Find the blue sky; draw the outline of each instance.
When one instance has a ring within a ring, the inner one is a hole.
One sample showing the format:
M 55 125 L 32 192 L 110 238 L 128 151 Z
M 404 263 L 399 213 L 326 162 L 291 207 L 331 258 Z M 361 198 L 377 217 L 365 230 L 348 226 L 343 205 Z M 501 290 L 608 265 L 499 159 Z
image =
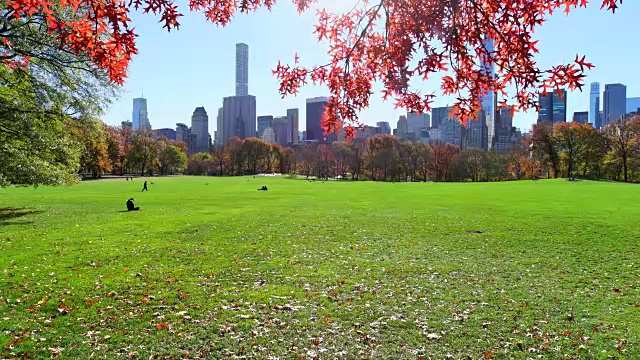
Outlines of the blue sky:
M 143 94 L 148 100 L 149 119 L 153 128 L 173 127 L 179 122 L 190 124 L 191 115 L 197 106 L 204 106 L 210 116 L 209 126 L 212 136 L 216 126 L 215 119 L 223 97 L 233 95 L 235 90 L 235 44 L 241 41 L 249 45 L 249 93 L 257 97 L 257 115 L 285 115 L 287 108 L 300 108 L 300 131 L 305 129 L 305 98 L 328 95 L 326 89 L 310 85 L 302 89 L 297 97 L 281 98 L 278 92 L 278 82 L 271 72 L 279 60 L 290 64 L 297 51 L 304 66 L 327 62 L 326 43 L 318 43 L 313 34 L 316 12 L 310 11 L 300 16 L 290 1 L 284 0 L 274 7 L 271 12 L 264 10 L 246 15 L 240 14 L 225 28 L 218 27 L 206 21 L 202 13 L 188 13 L 188 6 L 183 5 L 180 9 L 184 14 L 179 31 L 166 32 L 153 15 L 134 13 L 132 17 L 136 31 L 140 35 L 137 41 L 139 52 L 130 65 L 128 78 L 122 96 L 114 102 L 102 119 L 109 124 L 118 124 L 122 121 L 131 119 L 132 99 Z M 574 10 L 569 16 L 559 13 L 553 15 L 535 34 L 540 52 L 537 59 L 543 67 L 570 61 L 579 53 L 597 66 L 587 73 L 587 84 L 582 92 L 577 91 L 568 93 L 568 117 L 575 111 L 588 111 L 589 82 L 598 81 L 604 91 L 604 84 L 621 82 L 627 85 L 627 97 L 640 96 L 640 49 L 637 44 L 636 26 L 640 12 L 640 1 L 625 1 L 615 15 L 599 9 L 601 0 L 594 0 L 587 9 Z M 389 121 L 393 129 L 399 116 L 405 112 L 401 109 L 394 109 L 394 102 L 383 102 L 378 93 L 372 96 L 371 107 L 360 115 L 364 124 L 374 124 L 378 121 Z M 354 0 L 319 0 L 319 6 L 338 11 L 351 7 Z M 536 113 L 516 113 L 514 125 L 527 131 L 536 118 Z M 439 77 L 420 85 L 420 89 L 440 94 Z M 438 95 L 433 106 L 445 106 L 453 103 L 452 99 Z

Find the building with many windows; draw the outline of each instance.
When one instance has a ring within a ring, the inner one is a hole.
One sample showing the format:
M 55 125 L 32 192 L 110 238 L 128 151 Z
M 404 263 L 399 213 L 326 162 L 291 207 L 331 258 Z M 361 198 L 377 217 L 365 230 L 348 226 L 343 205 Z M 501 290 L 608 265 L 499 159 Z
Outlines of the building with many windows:
M 380 130 L 380 133 L 383 134 L 391 134 L 391 128 L 389 122 L 377 122 L 376 125 Z
M 606 84 L 603 96 L 603 109 L 604 117 L 601 126 L 605 126 L 614 121 L 620 120 L 622 116 L 626 114 L 626 86 L 617 82 L 616 84 Z
M 222 143 L 223 125 L 223 109 L 221 106 L 218 110 L 216 122 L 216 130 L 214 134 L 215 135 L 214 140 L 216 147 L 220 147 L 224 144 Z
M 249 94 L 248 89 L 248 79 L 249 49 L 247 44 L 242 43 L 238 43 L 236 46 L 236 96 L 246 96 Z
M 572 121 L 575 122 L 582 123 L 580 124 L 585 124 L 589 123 L 589 112 L 587 111 L 583 111 L 579 112 L 574 112 Z
M 436 108 L 432 108 L 431 119 L 431 128 L 438 128 L 440 127 L 440 123 L 445 119 L 449 118 L 452 108 L 450 107 L 438 107 Z
M 265 115 L 261 116 L 257 116 L 257 137 L 261 138 L 265 129 L 271 127 L 272 127 L 273 117 L 272 115 Z
M 275 135 L 275 142 L 283 147 L 287 146 L 288 140 L 288 135 L 287 116 L 280 116 L 278 117 L 274 117 L 272 123 L 272 127 L 274 131 Z
M 169 128 L 163 128 L 159 129 L 153 130 L 154 133 L 163 137 L 164 137 L 169 140 L 176 140 L 176 130 Z
M 471 148 L 488 149 L 488 132 L 487 119 L 485 111 L 481 110 L 477 115 L 477 120 L 469 120 L 467 123 L 467 129 L 468 139 L 467 146 Z
M 440 132 L 439 134 L 440 140 L 448 144 L 452 144 L 457 146 L 463 149 L 463 128 L 460 122 L 457 117 L 448 117 L 440 120 L 439 128 Z
M 484 112 L 485 121 L 487 128 L 487 144 L 489 148 L 493 147 L 494 141 L 495 143 L 494 136 L 496 127 L 497 107 L 497 98 L 493 90 L 489 90 L 486 94 L 482 95 L 478 94 L 481 105 Z M 482 71 L 487 75 L 494 78 L 495 72 L 495 65 L 490 59 L 482 58 L 481 63 Z M 485 37 L 483 44 L 488 53 L 491 54 L 494 52 L 494 44 L 493 39 L 489 37 Z
M 546 121 L 552 123 L 563 122 L 567 122 L 567 93 L 565 89 L 557 90 L 556 91 L 539 94 L 539 102 L 538 123 Z
M 306 99 L 306 140 L 315 140 L 322 143 L 326 141 L 322 125 L 322 121 L 326 110 L 324 107 L 328 105 L 328 101 L 327 97 L 316 97 L 312 98 Z
M 293 143 L 297 143 L 300 141 L 299 136 L 299 109 L 295 108 L 291 109 L 287 109 L 286 113 L 287 121 L 287 144 Z
M 251 95 L 245 96 L 232 96 L 223 98 L 223 114 L 222 118 L 223 122 L 221 139 L 223 144 L 233 137 L 244 139 L 256 136 L 256 97 Z
M 407 118 L 408 132 L 413 134 L 419 138 L 422 130 L 429 127 L 430 117 L 428 113 L 424 112 L 420 114 L 416 113 L 409 112 L 407 114 Z
M 408 127 L 408 122 L 406 116 L 402 115 L 401 115 L 398 120 L 395 135 L 399 138 L 407 138 L 409 130 Z
M 601 120 L 599 115 L 600 113 L 600 85 L 597 81 L 590 84 L 590 104 L 588 114 L 589 112 L 589 123 L 596 129 L 601 127 Z
M 192 115 L 191 122 L 191 134 L 196 136 L 196 143 L 194 144 L 194 148 L 195 152 L 209 152 L 210 144 L 210 140 L 208 128 L 208 115 L 204 107 L 196 107 Z
M 142 129 L 143 130 L 151 130 L 151 126 L 149 121 L 147 107 L 147 99 L 142 97 L 133 99 L 132 125 L 132 130 L 135 131 Z

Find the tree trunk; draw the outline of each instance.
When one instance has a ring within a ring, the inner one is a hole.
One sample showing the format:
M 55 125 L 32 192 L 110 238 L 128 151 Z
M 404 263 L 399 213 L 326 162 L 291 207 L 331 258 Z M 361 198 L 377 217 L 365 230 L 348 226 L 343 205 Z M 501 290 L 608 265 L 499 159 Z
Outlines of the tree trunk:
M 623 166 L 624 182 L 628 182 L 628 171 L 627 156 L 625 155 L 623 155 Z

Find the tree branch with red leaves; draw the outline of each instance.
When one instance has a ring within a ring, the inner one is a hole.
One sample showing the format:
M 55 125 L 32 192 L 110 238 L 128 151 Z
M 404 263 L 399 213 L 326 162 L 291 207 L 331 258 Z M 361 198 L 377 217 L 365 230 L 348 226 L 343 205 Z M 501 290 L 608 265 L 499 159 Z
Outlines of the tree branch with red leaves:
M 593 66 L 578 54 L 573 62 L 554 66 L 547 69 L 539 67 L 535 59 L 537 49 L 533 34 L 555 11 L 563 11 L 569 14 L 574 8 L 587 6 L 587 0 L 382 0 L 370 7 L 366 1 L 345 14 L 333 14 L 320 9 L 314 32 L 320 41 L 328 44 L 329 64 L 307 67 L 301 65 L 296 54 L 293 65 L 278 63 L 274 73 L 280 82 L 281 96 L 294 95 L 309 81 L 327 86 L 330 96 L 324 123 L 326 131 L 333 131 L 346 124 L 346 136 L 354 135 L 353 125 L 359 126 L 358 114 L 369 106 L 374 82 L 383 84 L 382 99 L 394 99 L 396 107 L 416 112 L 429 111 L 436 94 L 420 92 L 415 85 L 438 73 L 443 73 L 441 88 L 443 95 L 455 97 L 454 114 L 462 121 L 473 119 L 480 108 L 479 98 L 491 91 L 495 92 L 500 107 L 512 106 L 512 111 L 537 108 L 537 93 L 563 88 L 582 89 L 586 69 Z M 8 0 L 6 12 L 15 18 L 26 20 L 38 15 L 46 20 L 48 32 L 56 36 L 61 48 L 89 59 L 116 84 L 123 84 L 128 65 L 137 50 L 129 14 L 131 9 L 156 14 L 163 26 L 169 30 L 179 27 L 179 19 L 182 15 L 171 0 L 132 0 L 127 4 L 120 0 Z M 213 23 L 222 26 L 228 24 L 236 13 L 248 13 L 261 8 L 272 9 L 276 0 L 189 0 L 189 10 L 202 12 Z M 601 0 L 600 7 L 614 13 L 623 0 Z M 293 0 L 300 12 L 308 11 L 315 0 Z M 488 76 L 478 58 L 483 58 L 497 69 L 495 76 Z M 486 39 L 493 39 L 494 51 L 490 52 L 484 45 Z M 9 55 L 0 61 L 10 64 L 16 60 Z M 11 48 L 11 38 L 3 43 L 3 50 Z M 62 14 L 74 14 L 70 18 Z

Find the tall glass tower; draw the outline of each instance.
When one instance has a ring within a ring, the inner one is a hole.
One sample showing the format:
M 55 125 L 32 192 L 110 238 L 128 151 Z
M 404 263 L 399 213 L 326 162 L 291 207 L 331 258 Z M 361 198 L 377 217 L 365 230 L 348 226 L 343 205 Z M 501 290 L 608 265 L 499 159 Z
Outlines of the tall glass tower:
M 480 97 L 480 101 L 486 117 L 486 125 L 488 128 L 488 148 L 492 147 L 495 130 L 496 100 L 495 93 L 491 90 L 485 95 Z M 488 59 L 482 59 L 481 66 L 483 72 L 493 77 L 495 73 L 495 67 L 492 61 Z M 484 45 L 487 51 L 491 54 L 493 53 L 494 49 L 493 39 L 489 38 L 485 38 Z
M 248 45 L 243 43 L 237 43 L 236 46 L 236 96 L 247 96 L 248 94 Z
M 147 99 L 141 97 L 133 99 L 132 125 L 132 130 L 135 131 L 139 129 L 147 130 L 151 130 L 150 122 L 149 122 L 147 110 Z
M 604 118 L 601 122 L 601 126 L 605 126 L 614 121 L 620 120 L 626 112 L 626 86 L 623 84 L 618 83 L 614 84 L 605 84 L 605 89 L 603 93 L 603 104 Z
M 596 129 L 601 127 L 599 116 L 600 108 L 600 85 L 597 81 L 590 84 L 590 104 L 588 116 L 588 122 Z

